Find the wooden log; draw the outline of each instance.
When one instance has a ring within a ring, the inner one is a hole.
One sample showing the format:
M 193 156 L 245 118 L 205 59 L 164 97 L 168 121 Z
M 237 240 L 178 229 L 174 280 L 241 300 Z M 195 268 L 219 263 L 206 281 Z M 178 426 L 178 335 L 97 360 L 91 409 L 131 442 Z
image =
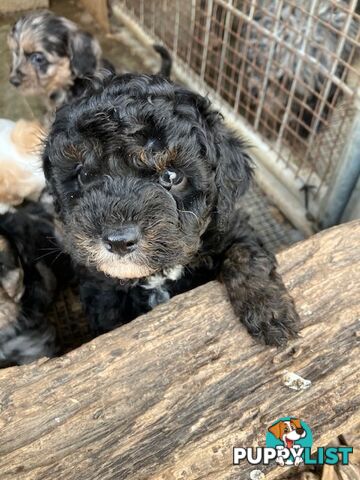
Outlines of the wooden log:
M 0 371 L 0 476 L 1 480 L 66 480 L 117 479 L 145 480 L 205 479 L 209 480 L 248 479 L 255 467 L 247 464 L 232 466 L 232 448 L 238 446 L 264 446 L 267 427 L 280 416 L 297 415 L 311 426 L 316 446 L 325 446 L 334 436 L 349 431 L 360 423 L 359 358 L 359 319 L 360 252 L 359 248 L 360 222 L 354 222 L 321 233 L 281 253 L 278 258 L 285 280 L 295 299 L 303 324 L 300 337 L 281 350 L 260 345 L 250 337 L 235 317 L 222 286 L 213 282 L 178 297 L 130 323 L 85 345 L 61 358 Z M 307 390 L 296 391 L 284 386 L 284 371 L 295 372 L 313 383 Z M 267 480 L 277 478 L 284 470 L 272 467 L 257 467 L 265 472 Z

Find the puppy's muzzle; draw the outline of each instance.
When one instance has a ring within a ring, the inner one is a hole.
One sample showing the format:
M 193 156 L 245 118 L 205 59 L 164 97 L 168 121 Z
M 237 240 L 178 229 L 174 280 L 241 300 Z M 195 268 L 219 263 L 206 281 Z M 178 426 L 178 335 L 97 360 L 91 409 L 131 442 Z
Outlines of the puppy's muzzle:
M 21 85 L 23 77 L 23 75 L 17 74 L 12 74 L 11 76 L 10 74 L 9 80 L 12 85 L 16 87 L 19 87 Z
M 110 252 L 115 253 L 122 256 L 132 252 L 136 250 L 139 241 L 141 237 L 140 229 L 137 225 L 131 224 L 126 224 L 114 230 L 107 232 L 103 239 L 104 244 L 106 249 Z

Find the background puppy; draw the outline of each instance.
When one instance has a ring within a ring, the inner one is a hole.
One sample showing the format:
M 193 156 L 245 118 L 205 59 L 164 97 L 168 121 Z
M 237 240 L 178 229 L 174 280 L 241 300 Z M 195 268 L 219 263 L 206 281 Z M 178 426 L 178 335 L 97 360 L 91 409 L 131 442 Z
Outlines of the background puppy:
M 76 79 L 93 74 L 101 65 L 101 49 L 99 43 L 90 34 L 79 29 L 76 24 L 65 18 L 56 15 L 49 11 L 34 11 L 24 15 L 15 23 L 8 37 L 8 43 L 12 57 L 10 81 L 23 95 L 45 95 L 50 109 L 63 103 L 72 92 Z
M 24 15 L 15 23 L 8 37 L 8 43 L 12 57 L 11 69 L 9 81 L 24 95 L 38 95 L 45 96 L 49 112 L 82 93 L 83 87 L 82 79 L 92 75 L 101 68 L 114 69 L 110 62 L 102 58 L 102 52 L 99 42 L 89 33 L 82 30 L 74 23 L 66 18 L 56 15 L 49 11 L 34 11 Z M 163 61 L 160 73 L 166 76 L 170 75 L 171 65 L 171 58 L 166 49 L 160 46 L 153 46 L 161 56 Z
M 85 97 L 61 108 L 49 135 L 44 155 L 45 171 L 64 230 L 64 246 L 76 263 L 84 267 L 81 294 L 92 328 L 101 332 L 129 320 L 175 295 L 215 278 L 220 278 L 226 286 L 235 311 L 250 332 L 270 344 L 280 345 L 297 332 L 298 320 L 293 303 L 276 271 L 276 261 L 249 227 L 243 213 L 235 208 L 236 200 L 248 188 L 252 175 L 251 162 L 242 142 L 224 127 L 221 115 L 211 109 L 208 100 L 161 77 L 141 75 L 110 76 L 94 84 Z
M 20 204 L 26 199 L 37 201 L 45 186 L 45 180 L 43 172 L 40 151 L 40 146 L 44 135 L 44 131 L 38 122 L 21 120 L 16 123 L 5 119 L 0 119 L 0 213 L 4 213 L 9 207 Z
M 64 255 L 60 258 L 54 235 L 54 231 L 51 217 L 44 211 L 40 204 L 30 203 L 24 207 L 0 216 L 0 366 L 4 366 L 27 363 L 43 356 L 53 356 L 56 352 L 55 332 L 53 327 L 47 322 L 46 313 L 54 298 L 58 280 L 61 285 L 69 278 L 69 263 Z

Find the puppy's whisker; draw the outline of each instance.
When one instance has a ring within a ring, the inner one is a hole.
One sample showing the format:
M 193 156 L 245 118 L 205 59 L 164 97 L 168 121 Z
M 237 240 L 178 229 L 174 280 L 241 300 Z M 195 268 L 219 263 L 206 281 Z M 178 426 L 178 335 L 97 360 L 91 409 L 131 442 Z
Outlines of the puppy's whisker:
M 187 210 L 183 210 L 177 209 L 177 211 L 181 213 L 185 213 L 193 215 L 196 219 L 198 223 L 200 223 L 200 219 L 199 218 L 194 212 Z
M 56 245 L 56 237 L 54 236 L 48 236 L 45 238 L 51 242 L 54 242 Z
M 53 246 L 55 247 L 42 248 L 39 250 L 44 251 L 57 252 L 61 249 L 60 248 Z
M 53 260 L 51 263 L 52 266 L 63 254 L 64 256 L 64 252 L 60 250 L 58 254 Z
M 37 262 L 57 252 L 61 253 L 59 254 L 63 254 L 63 253 L 60 249 L 56 249 L 52 250 L 48 249 L 51 250 L 47 252 L 42 255 L 38 256 L 40 257 L 35 258 L 35 262 Z

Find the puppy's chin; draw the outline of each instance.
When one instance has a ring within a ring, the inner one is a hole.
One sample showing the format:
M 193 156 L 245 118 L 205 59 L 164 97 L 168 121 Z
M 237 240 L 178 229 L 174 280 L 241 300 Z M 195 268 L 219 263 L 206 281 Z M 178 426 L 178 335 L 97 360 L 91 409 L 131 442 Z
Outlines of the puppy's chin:
M 23 95 L 24 96 L 38 96 L 46 94 L 46 91 L 42 88 L 38 86 L 31 85 L 27 85 L 26 83 L 24 84 L 19 85 L 21 86 L 16 87 L 17 91 Z
M 79 242 L 79 237 L 77 237 L 76 247 L 80 247 L 82 263 L 99 271 L 110 277 L 123 280 L 132 279 L 138 279 L 149 276 L 155 272 L 155 270 L 146 265 L 141 254 L 137 253 L 131 253 L 123 257 L 109 252 L 102 246 L 90 244 L 87 239 L 82 237 L 81 245 Z M 74 250 L 68 248 L 68 251 L 74 253 Z
M 121 260 L 115 260 L 112 262 L 103 262 L 98 265 L 97 269 L 106 275 L 111 277 L 120 279 L 124 280 L 129 279 L 136 279 L 146 277 L 154 273 L 154 271 L 147 267 L 143 265 L 139 265 L 131 261 Z

